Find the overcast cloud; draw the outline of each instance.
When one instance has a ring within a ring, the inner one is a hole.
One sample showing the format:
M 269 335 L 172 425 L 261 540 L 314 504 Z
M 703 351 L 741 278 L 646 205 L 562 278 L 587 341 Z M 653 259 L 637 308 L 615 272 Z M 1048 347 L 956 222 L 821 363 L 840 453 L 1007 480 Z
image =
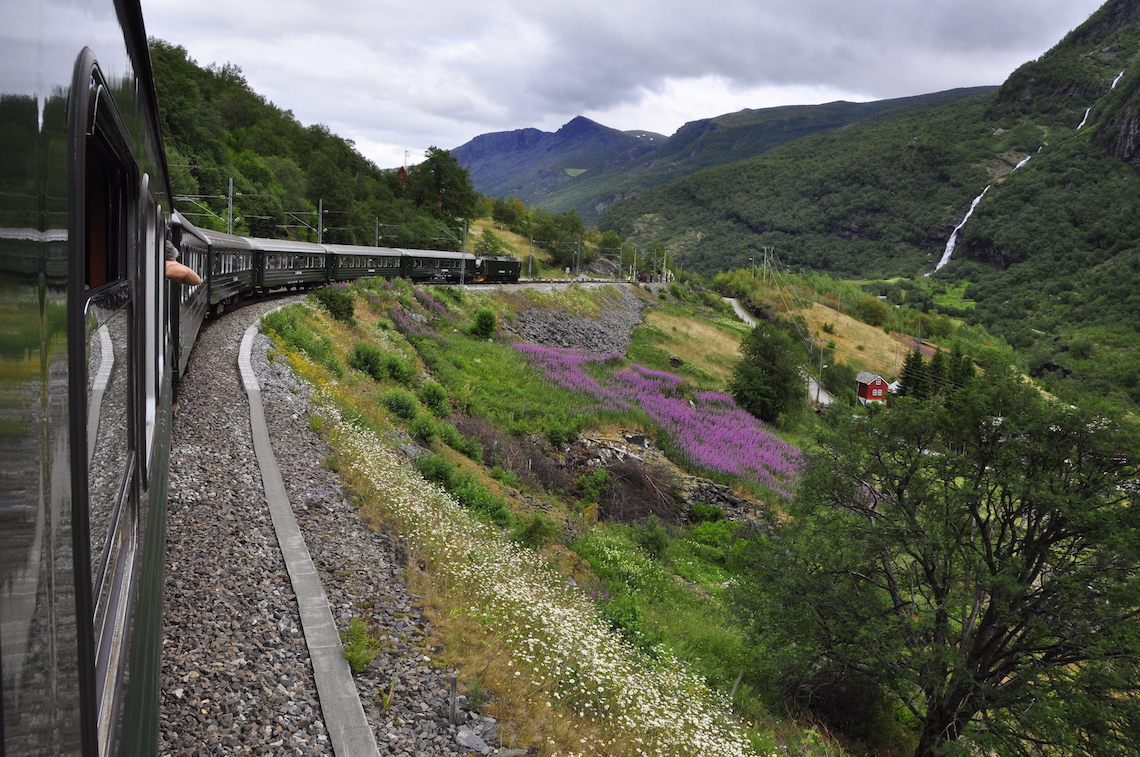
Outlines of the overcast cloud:
M 1001 83 L 1016 67 L 1043 54 L 1102 5 L 1100 0 L 718 0 L 714 3 L 671 0 L 486 0 L 480 3 L 437 0 L 142 0 L 148 34 L 185 48 L 200 65 L 232 63 L 239 66 L 253 89 L 306 124 L 320 123 L 355 142 L 361 152 L 384 168 L 418 162 L 429 145 L 452 149 L 483 133 L 531 127 L 552 131 L 579 114 L 619 130 L 644 129 L 670 135 L 687 122 L 744 109 L 845 100 L 862 101 L 929 93 L 954 88 Z

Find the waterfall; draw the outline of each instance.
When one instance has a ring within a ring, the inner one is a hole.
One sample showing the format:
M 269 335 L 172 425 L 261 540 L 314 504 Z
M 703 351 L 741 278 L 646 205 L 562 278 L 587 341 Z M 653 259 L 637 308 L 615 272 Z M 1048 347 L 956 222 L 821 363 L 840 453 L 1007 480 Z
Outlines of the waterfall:
M 1077 128 L 1079 130 L 1085 125 L 1091 112 L 1092 108 L 1090 106 L 1086 111 L 1082 120 Z
M 1117 84 L 1124 75 L 1125 71 L 1120 71 L 1111 84 L 1110 89 L 1115 89 Z
M 1020 161 L 1012 170 L 1015 171 L 1019 169 L 1025 165 L 1031 159 L 1032 155 L 1029 155 Z
M 990 189 L 991 184 L 985 188 L 982 193 L 973 200 L 968 211 L 959 224 L 956 226 L 946 244 L 944 252 L 942 257 L 935 268 L 935 272 L 948 263 L 954 251 L 959 233 L 971 216 L 981 200 Z M 1023 160 L 1019 167 L 1025 162 Z

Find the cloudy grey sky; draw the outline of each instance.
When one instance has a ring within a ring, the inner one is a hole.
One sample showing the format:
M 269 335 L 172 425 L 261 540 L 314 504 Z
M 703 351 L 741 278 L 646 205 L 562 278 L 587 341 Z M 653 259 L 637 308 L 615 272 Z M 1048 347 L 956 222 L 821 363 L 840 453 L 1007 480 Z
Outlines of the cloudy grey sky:
M 1016 67 L 1043 54 L 1102 4 L 1102 0 L 716 0 L 704 3 L 691 0 L 317 0 L 142 0 L 148 34 L 185 48 L 200 65 L 232 63 L 240 67 L 253 89 L 306 124 L 320 123 L 355 142 L 359 150 L 383 168 L 418 162 L 429 145 L 450 150 L 483 133 L 531 127 L 552 131 L 579 114 L 617 129 L 645 129 L 670 135 L 686 122 L 749 108 L 898 97 L 1001 82 Z

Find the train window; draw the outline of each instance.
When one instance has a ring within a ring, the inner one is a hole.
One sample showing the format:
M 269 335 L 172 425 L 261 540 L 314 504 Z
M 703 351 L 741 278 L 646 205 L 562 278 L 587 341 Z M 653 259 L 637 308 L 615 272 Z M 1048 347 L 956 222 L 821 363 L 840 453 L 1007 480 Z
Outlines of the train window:
M 87 316 L 89 327 L 88 350 L 88 461 L 89 465 L 88 502 L 92 573 L 97 586 L 106 567 L 105 558 L 112 523 L 126 495 L 125 488 L 130 459 L 129 348 L 131 315 L 129 291 L 125 283 L 90 303 Z
M 157 252 L 157 228 L 150 228 L 137 201 L 145 182 L 134 159 L 129 134 L 90 51 L 85 51 L 78 61 L 69 112 L 69 130 L 80 179 L 82 222 L 77 228 L 73 275 L 77 297 L 70 328 L 76 345 L 72 367 L 85 389 L 73 395 L 79 412 L 73 413 L 73 427 L 87 454 L 73 467 L 76 507 L 85 516 L 78 527 L 86 529 L 89 558 L 90 591 L 81 593 L 80 602 L 90 614 L 94 661 L 94 705 L 100 750 L 109 742 L 120 714 L 116 697 L 125 663 L 125 641 L 138 536 L 139 448 L 145 439 L 146 397 L 155 378 L 145 367 L 152 335 L 139 319 L 152 315 L 147 307 L 139 310 L 137 297 L 157 298 L 156 286 L 134 280 L 137 275 L 160 274 L 158 260 L 139 261 L 136 245 L 144 241 Z
M 114 191 L 113 187 L 121 185 L 125 178 L 108 155 L 110 151 L 106 145 L 95 142 L 87 152 L 85 197 L 86 209 L 86 251 L 86 289 L 95 289 L 122 277 L 125 269 L 124 215 L 127 211 L 122 193 Z

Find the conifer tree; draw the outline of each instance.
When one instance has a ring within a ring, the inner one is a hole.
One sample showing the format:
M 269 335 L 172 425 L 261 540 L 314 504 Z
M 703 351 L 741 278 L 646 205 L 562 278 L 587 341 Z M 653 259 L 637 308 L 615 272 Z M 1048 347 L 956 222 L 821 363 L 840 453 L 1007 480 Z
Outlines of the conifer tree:
M 921 351 L 917 349 L 907 354 L 900 376 L 900 383 L 899 396 L 921 398 L 927 396 L 927 391 L 925 378 L 926 370 L 925 363 Z

